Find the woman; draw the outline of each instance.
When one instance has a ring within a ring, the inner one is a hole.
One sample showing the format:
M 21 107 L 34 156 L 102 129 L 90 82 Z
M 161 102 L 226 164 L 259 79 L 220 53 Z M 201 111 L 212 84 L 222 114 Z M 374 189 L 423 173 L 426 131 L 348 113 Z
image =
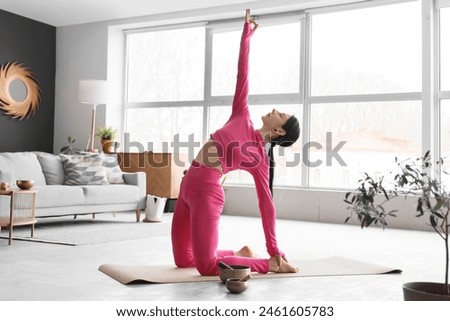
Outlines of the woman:
M 247 8 L 245 22 L 241 40 L 238 67 L 238 75 L 231 117 L 223 127 L 212 134 L 210 139 L 202 148 L 183 179 L 172 222 L 172 242 L 175 264 L 179 267 L 196 267 L 201 275 L 218 275 L 218 262 L 222 261 L 229 265 L 243 265 L 250 266 L 251 270 L 259 273 L 278 272 L 298 272 L 297 268 L 286 261 L 285 255 L 277 246 L 275 230 L 275 209 L 272 197 L 273 163 L 273 150 L 274 145 L 290 146 L 298 139 L 300 131 L 298 120 L 293 116 L 275 110 L 262 117 L 263 125 L 259 130 L 255 130 L 251 121 L 247 104 L 248 88 L 248 63 L 250 38 L 259 25 L 250 17 L 250 12 Z M 242 169 L 247 171 L 254 177 L 269 259 L 256 258 L 252 251 L 246 246 L 236 252 L 231 250 L 217 250 L 218 242 L 218 226 L 224 203 L 224 193 L 220 181 L 223 174 L 236 169 Z M 265 149 L 266 143 L 270 143 L 270 167 Z

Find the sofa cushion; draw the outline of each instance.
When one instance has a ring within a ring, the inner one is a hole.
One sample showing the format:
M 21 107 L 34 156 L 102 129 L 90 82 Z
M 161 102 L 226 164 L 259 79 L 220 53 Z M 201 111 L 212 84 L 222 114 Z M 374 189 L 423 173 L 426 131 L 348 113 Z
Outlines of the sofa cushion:
M 60 185 L 64 184 L 65 174 L 64 170 L 60 156 L 42 152 L 36 152 L 37 156 L 42 168 L 46 181 L 46 185 Z
M 46 184 L 45 178 L 40 164 L 35 153 L 29 152 L 15 152 L 13 153 L 5 152 L 0 154 L 0 168 L 5 172 L 11 172 L 10 176 L 12 181 L 9 183 L 14 187 L 16 180 L 21 179 L 29 179 L 34 180 L 35 186 L 44 185 Z
M 85 196 L 85 205 L 104 204 L 134 203 L 136 203 L 139 201 L 139 190 L 138 186 L 121 184 L 114 184 L 106 186 L 96 186 L 92 185 L 88 186 L 82 186 Z
M 104 159 L 102 166 L 104 167 L 106 173 L 107 179 L 110 184 L 122 184 L 124 183 L 122 170 L 121 170 L 119 165 L 118 164 L 117 158 L 110 156 L 105 156 Z
M 66 155 L 62 154 L 60 155 L 65 173 L 65 178 L 64 185 L 104 185 L 109 184 L 106 177 L 106 173 L 102 165 L 104 158 L 102 154 L 74 155 Z
M 52 185 L 47 185 L 45 186 L 40 186 L 36 187 L 37 191 L 36 198 L 36 207 L 39 208 L 60 207 L 67 206 L 84 205 L 85 200 L 83 188 L 79 186 Z
M 8 182 L 11 186 L 15 180 L 15 175 L 13 165 L 9 159 L 5 157 L 3 157 L 1 153 L 0 156 L 0 182 Z

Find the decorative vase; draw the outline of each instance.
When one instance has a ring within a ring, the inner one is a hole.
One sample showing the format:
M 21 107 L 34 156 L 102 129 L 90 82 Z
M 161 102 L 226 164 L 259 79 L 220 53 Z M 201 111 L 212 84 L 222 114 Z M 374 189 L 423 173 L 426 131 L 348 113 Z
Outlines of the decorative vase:
M 144 222 L 161 222 L 167 198 L 159 197 L 151 195 L 147 195 L 146 202 L 145 216 Z
M 1 182 L 0 185 L 0 190 L 8 190 L 10 186 L 11 185 L 7 182 Z
M 101 141 L 102 145 L 102 149 L 104 153 L 114 153 L 114 148 L 115 142 L 112 140 L 102 139 Z
M 441 283 L 421 282 L 411 282 L 403 285 L 404 300 L 407 301 L 450 301 L 450 295 L 445 295 L 445 284 Z

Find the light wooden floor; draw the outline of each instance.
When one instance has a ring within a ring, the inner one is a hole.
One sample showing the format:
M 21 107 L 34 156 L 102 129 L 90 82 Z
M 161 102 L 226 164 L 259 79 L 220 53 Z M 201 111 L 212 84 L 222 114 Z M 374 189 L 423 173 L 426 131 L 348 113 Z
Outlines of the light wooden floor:
M 105 263 L 137 264 L 167 264 L 172 262 L 170 239 L 169 235 L 137 240 L 78 246 L 70 246 L 14 241 L 12 246 L 7 246 L 7 240 L 0 238 L 0 300 L 68 300 L 72 301 L 83 300 L 189 300 L 320 300 L 402 300 L 402 284 L 411 281 L 431 281 L 442 282 L 444 278 L 444 243 L 432 232 L 426 232 L 373 228 L 361 230 L 358 226 L 278 220 L 278 236 L 280 248 L 291 258 L 305 258 L 309 259 L 339 255 L 395 267 L 405 271 L 400 275 L 330 277 L 319 277 L 284 279 L 252 280 L 247 291 L 239 295 L 230 295 L 220 283 L 200 283 L 155 285 L 145 284 L 125 286 L 110 278 L 97 270 L 98 266 Z M 265 256 L 264 241 L 260 219 L 234 216 L 222 216 L 220 231 L 220 243 L 222 248 L 237 249 L 247 243 L 260 254 Z M 163 220 L 170 221 L 171 215 L 166 213 Z M 133 220 L 131 213 L 128 219 Z

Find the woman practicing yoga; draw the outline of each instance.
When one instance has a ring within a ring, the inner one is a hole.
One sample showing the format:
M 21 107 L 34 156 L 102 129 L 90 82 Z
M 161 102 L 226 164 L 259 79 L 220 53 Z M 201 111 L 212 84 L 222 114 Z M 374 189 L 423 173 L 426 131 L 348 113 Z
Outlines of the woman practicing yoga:
M 259 25 L 249 16 L 251 11 L 247 10 L 240 46 L 236 89 L 232 107 L 232 115 L 225 125 L 211 135 L 211 139 L 204 145 L 187 172 L 181 184 L 180 194 L 175 207 L 172 225 L 172 242 L 175 264 L 179 267 L 196 267 L 201 275 L 219 275 L 218 262 L 222 261 L 229 265 L 247 265 L 254 271 L 259 273 L 278 272 L 298 272 L 298 268 L 288 263 L 284 254 L 278 247 L 276 238 L 275 227 L 276 212 L 272 196 L 273 164 L 273 149 L 275 145 L 290 146 L 298 139 L 300 131 L 298 120 L 293 116 L 282 113 L 275 110 L 262 117 L 263 125 L 259 130 L 255 130 L 251 121 L 248 108 L 248 67 L 250 38 Z M 257 258 L 247 246 L 235 252 L 231 250 L 218 250 L 218 230 L 220 217 L 224 203 L 224 193 L 220 180 L 223 174 L 236 169 L 246 170 L 253 176 L 256 188 L 269 259 Z M 270 142 L 269 158 L 266 153 L 265 146 Z

